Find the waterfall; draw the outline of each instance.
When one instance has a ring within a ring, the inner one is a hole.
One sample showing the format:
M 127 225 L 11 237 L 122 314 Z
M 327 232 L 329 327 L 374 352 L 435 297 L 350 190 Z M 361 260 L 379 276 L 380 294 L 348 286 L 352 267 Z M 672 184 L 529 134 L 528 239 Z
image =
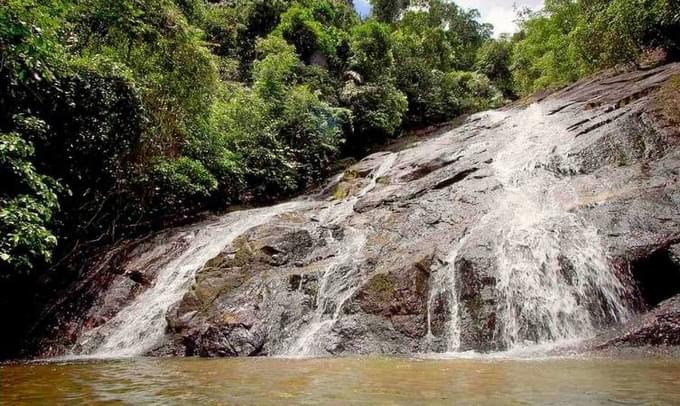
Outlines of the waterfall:
M 573 137 L 548 117 L 540 105 L 534 104 L 521 115 L 508 115 L 506 123 L 495 131 L 508 140 L 495 158 L 492 165 L 496 178 L 502 187 L 501 195 L 491 209 L 452 249 L 441 275 L 437 275 L 433 291 L 435 295 L 447 289 L 454 292 L 450 310 L 448 350 L 454 352 L 460 349 L 460 303 L 456 290 L 456 262 L 469 237 L 476 235 L 491 241 L 495 249 L 496 268 L 493 274 L 495 281 L 497 331 L 494 338 L 506 349 L 518 349 L 539 344 L 556 343 L 590 337 L 604 324 L 625 321 L 632 314 L 624 298 L 626 289 L 612 268 L 597 229 L 585 223 L 572 209 L 577 206 L 577 197 L 570 184 L 570 175 L 577 172 L 567 153 Z
M 497 251 L 498 271 L 499 316 L 502 322 L 501 339 L 510 349 L 530 343 L 556 342 L 591 337 L 602 324 L 625 321 L 630 312 L 624 299 L 625 289 L 611 266 L 597 229 L 587 224 L 572 210 L 578 203 L 569 178 L 562 175 L 577 173 L 577 169 L 568 156 L 568 150 L 574 138 L 546 115 L 540 105 L 534 103 L 516 123 L 514 139 L 496 158 L 494 168 L 505 192 L 499 205 L 490 217 L 499 223 Z
M 290 355 L 316 355 L 321 349 L 317 346 L 318 340 L 322 333 L 330 329 L 340 317 L 345 302 L 351 298 L 360 285 L 363 277 L 360 267 L 362 258 L 360 254 L 365 242 L 365 235 L 356 229 L 349 229 L 342 242 L 342 254 L 325 270 L 321 276 L 315 307 L 316 309 L 309 324 L 302 332 L 287 352 Z
M 78 347 L 82 348 L 77 355 L 84 355 L 98 357 L 125 357 L 141 355 L 153 349 L 162 339 L 165 333 L 166 323 L 165 315 L 169 307 L 178 302 L 185 293 L 191 283 L 196 272 L 204 266 L 207 261 L 215 257 L 238 237 L 250 229 L 266 223 L 274 216 L 306 207 L 311 203 L 301 201 L 286 203 L 273 207 L 233 212 L 225 215 L 215 222 L 183 237 L 190 241 L 178 257 L 160 268 L 153 285 L 106 323 L 82 335 L 78 342 Z
M 348 340 L 340 333 L 345 306 L 369 280 L 375 269 L 369 267 L 382 259 L 366 257 L 373 233 L 382 231 L 368 211 L 354 211 L 360 200 L 399 192 L 398 182 L 376 191 L 383 175 L 399 181 L 400 174 L 432 159 L 441 150 L 457 159 L 446 161 L 447 171 L 478 167 L 485 186 L 478 191 L 472 177 L 450 188 L 442 187 L 423 197 L 438 202 L 433 207 L 447 207 L 452 198 L 478 192 L 481 197 L 474 212 L 478 220 L 461 223 L 467 226 L 462 234 L 460 224 L 453 224 L 448 238 L 430 238 L 442 228 L 415 229 L 414 238 L 435 242 L 442 255 L 431 270 L 429 290 L 423 290 L 427 306 L 427 333 L 418 347 L 457 352 L 471 348 L 514 350 L 587 338 L 606 325 L 627 320 L 633 313 L 625 298 L 630 294 L 612 266 L 600 231 L 579 215 L 578 162 L 570 156 L 575 138 L 560 120 L 544 112 L 544 105 L 535 104 L 518 112 L 484 112 L 459 129 L 407 151 L 372 156 L 362 168 L 374 168 L 367 178 L 354 180 L 362 187 L 344 199 L 332 201 L 298 201 L 267 208 L 232 212 L 214 221 L 174 233 L 174 238 L 182 241 L 172 258 L 158 264 L 152 285 L 105 323 L 81 334 L 75 347 L 78 356 L 121 357 L 145 354 L 162 344 L 166 333 L 166 314 L 169 308 L 180 301 L 192 283 L 196 273 L 246 231 L 265 224 L 278 214 L 311 209 L 314 221 L 296 226 L 319 239 L 325 253 L 323 267 L 313 269 L 314 291 L 284 329 L 274 331 L 269 339 L 278 344 L 271 353 L 294 355 L 322 355 L 334 340 Z M 478 293 L 464 278 L 467 272 L 483 274 L 484 296 L 468 298 Z M 288 304 L 287 297 L 300 297 L 284 290 L 278 300 Z M 482 312 L 469 312 L 474 299 Z M 360 312 L 352 320 L 362 321 Z M 420 214 L 414 215 L 416 228 Z
M 361 285 L 364 277 L 360 267 L 363 260 L 361 253 L 366 241 L 366 234 L 361 230 L 350 226 L 345 228 L 345 236 L 342 241 L 334 241 L 330 235 L 328 244 L 338 244 L 338 249 L 341 253 L 332 264 L 328 266 L 321 276 L 318 294 L 312 319 L 287 352 L 290 355 L 314 355 L 320 352 L 320 348 L 316 345 L 321 334 L 331 329 L 340 317 L 345 302 L 350 299 Z M 371 173 L 368 184 L 355 195 L 346 198 L 337 204 L 326 209 L 320 214 L 320 221 L 323 227 L 338 225 L 352 214 L 357 201 L 375 188 L 379 179 L 389 171 L 397 160 L 398 154 L 390 154 L 385 157 L 377 168 Z

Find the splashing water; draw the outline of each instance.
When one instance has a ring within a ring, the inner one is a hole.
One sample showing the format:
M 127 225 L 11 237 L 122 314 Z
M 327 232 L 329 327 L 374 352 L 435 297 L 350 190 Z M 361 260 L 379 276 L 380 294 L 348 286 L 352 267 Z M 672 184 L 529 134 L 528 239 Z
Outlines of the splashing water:
M 469 236 L 482 233 L 493 241 L 496 257 L 495 284 L 497 329 L 493 334 L 502 347 L 510 350 L 553 343 L 567 342 L 590 337 L 603 325 L 626 320 L 632 312 L 624 299 L 626 289 L 613 270 L 596 229 L 587 224 L 572 211 L 577 196 L 560 174 L 577 172 L 567 155 L 572 137 L 549 120 L 539 105 L 531 105 L 524 114 L 515 116 L 500 130 L 510 140 L 494 159 L 492 166 L 503 191 L 498 203 L 453 248 L 440 275 L 436 276 L 434 294 L 439 294 L 447 289 L 455 293 L 449 307 L 450 313 L 448 351 L 460 350 L 460 304 L 456 292 L 456 261 Z M 430 296 L 430 308 L 434 296 Z
M 182 254 L 159 270 L 154 284 L 104 325 L 85 333 L 79 340 L 79 345 L 85 350 L 80 354 L 96 357 L 125 357 L 141 355 L 153 349 L 163 338 L 166 325 L 165 315 L 169 307 L 178 302 L 183 296 L 197 271 L 203 267 L 205 263 L 216 256 L 228 245 L 248 230 L 265 223 L 275 216 L 309 206 L 309 202 L 291 202 L 272 207 L 229 213 L 216 222 L 184 237 L 191 239 Z
M 576 173 L 575 166 L 569 159 L 567 152 L 574 137 L 553 124 L 538 105 L 533 105 L 527 111 L 526 117 L 516 129 L 516 137 L 494 162 L 494 167 L 505 190 L 501 205 L 493 215 L 501 224 L 497 248 L 498 276 L 497 288 L 501 299 L 499 314 L 502 321 L 501 340 L 510 348 L 525 345 L 525 340 L 534 343 L 557 342 L 589 337 L 603 324 L 625 320 L 631 314 L 624 298 L 625 289 L 611 266 L 597 230 L 569 209 L 573 207 L 577 197 L 567 181 L 560 180 L 560 173 Z M 541 161 L 539 157 L 548 157 L 547 161 Z
M 337 243 L 341 253 L 331 265 L 327 267 L 320 279 L 315 312 L 309 325 L 287 351 L 288 355 L 315 355 L 323 352 L 318 343 L 318 338 L 322 333 L 331 329 L 340 317 L 344 305 L 355 293 L 362 284 L 364 276 L 361 270 L 362 257 L 361 252 L 366 242 L 366 233 L 352 226 L 346 228 L 344 240 L 335 241 L 330 237 L 329 244 Z M 399 154 L 391 154 L 386 156 L 378 167 L 371 173 L 369 183 L 355 195 L 345 199 L 337 205 L 327 208 L 320 216 L 322 224 L 326 227 L 336 225 L 351 215 L 358 200 L 377 187 L 379 179 L 393 167 Z
M 350 229 L 342 242 L 342 253 L 324 272 L 321 277 L 316 302 L 316 310 L 309 325 L 287 351 L 288 355 L 315 355 L 323 351 L 317 344 L 317 339 L 319 335 L 333 327 L 341 315 L 345 302 L 351 298 L 360 285 L 363 277 L 360 266 L 362 259 L 359 254 L 364 246 L 366 239 L 364 234 L 355 229 Z

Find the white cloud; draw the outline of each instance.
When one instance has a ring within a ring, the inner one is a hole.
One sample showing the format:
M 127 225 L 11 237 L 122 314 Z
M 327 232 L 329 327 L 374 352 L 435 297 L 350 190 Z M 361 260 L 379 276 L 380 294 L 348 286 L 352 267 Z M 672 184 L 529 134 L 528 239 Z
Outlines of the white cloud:
M 458 5 L 466 9 L 476 8 L 480 11 L 481 17 L 481 21 L 494 25 L 494 34 L 497 36 L 503 33 L 512 33 L 518 30 L 514 21 L 517 17 L 514 9 L 515 3 L 518 8 L 527 7 L 534 9 L 539 9 L 543 7 L 543 0 L 519 0 L 515 1 L 491 0 L 454 0 Z

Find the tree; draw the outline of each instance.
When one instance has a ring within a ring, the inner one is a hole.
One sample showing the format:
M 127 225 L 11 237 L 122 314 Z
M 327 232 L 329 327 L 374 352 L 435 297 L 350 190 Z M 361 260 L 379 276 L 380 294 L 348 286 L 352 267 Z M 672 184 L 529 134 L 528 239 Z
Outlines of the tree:
M 369 145 L 382 141 L 388 137 L 392 137 L 400 127 L 407 108 L 406 96 L 390 83 L 384 83 L 368 84 L 359 86 L 352 82 L 348 82 L 343 90 L 342 96 L 343 104 L 352 110 L 354 132 L 348 139 L 349 149 L 353 151 L 360 150 Z
M 486 42 L 478 51 L 475 66 L 476 70 L 489 78 L 495 87 L 503 93 L 505 97 L 511 98 L 515 98 L 515 87 L 513 81 L 511 67 L 514 44 L 508 37 L 504 36 L 496 40 L 497 39 L 493 39 Z
M 597 0 L 593 1 L 579 0 L 548 0 L 543 12 L 528 14 L 522 24 L 522 39 L 515 45 L 512 67 L 513 75 L 520 94 L 527 94 L 541 89 L 561 87 L 597 70 L 621 64 L 638 63 L 645 50 L 663 49 L 671 59 L 680 57 L 680 42 L 676 33 L 680 30 L 680 3 L 676 0 Z
M 352 63 L 352 69 L 356 70 L 362 77 L 366 81 L 376 81 L 392 75 L 392 70 L 394 62 L 392 51 L 392 40 L 388 25 L 371 20 L 358 26 L 353 30 L 351 39 Z
M 407 10 L 395 25 L 396 30 L 392 33 L 394 59 L 399 61 L 395 66 L 395 80 L 397 88 L 407 95 L 408 111 L 405 123 L 410 126 L 418 126 L 450 119 L 463 111 L 458 101 L 469 97 L 460 92 L 458 87 L 452 85 L 449 79 L 454 72 L 469 69 L 474 63 L 475 56 L 479 47 L 490 35 L 489 27 L 478 22 L 478 13 L 473 11 L 465 12 L 452 3 L 447 3 L 440 0 L 424 0 L 419 9 Z
M 614 0 L 610 1 L 596 0 L 591 2 L 579 1 L 580 20 L 572 35 L 574 43 L 579 44 L 585 57 L 594 59 L 593 65 L 599 68 L 610 66 L 619 63 L 636 61 L 646 49 L 661 48 L 668 52 L 671 58 L 680 58 L 680 40 L 677 34 L 680 29 L 680 0 Z
M 394 23 L 400 16 L 403 11 L 410 5 L 411 1 L 409 0 L 370 0 L 373 16 L 379 21 L 386 23 Z
M 525 95 L 540 89 L 559 87 L 568 84 L 593 70 L 582 56 L 579 48 L 574 42 L 570 41 L 570 33 L 577 27 L 580 5 L 576 2 L 564 0 L 554 0 L 546 2 L 544 11 L 529 16 L 522 25 L 524 39 L 518 42 L 514 50 L 512 61 L 512 68 L 514 80 L 520 93 Z
M 27 273 L 33 270 L 36 265 L 48 263 L 52 256 L 52 251 L 58 241 L 50 228 L 52 217 L 58 208 L 57 193 L 59 186 L 52 178 L 39 173 L 31 162 L 34 152 L 33 146 L 17 133 L 0 133 L 0 174 L 3 180 L 3 187 L 0 191 L 0 270 L 0 278 L 13 277 L 10 273 L 22 272 Z M 44 129 L 44 124 L 34 119 L 28 119 L 33 126 Z

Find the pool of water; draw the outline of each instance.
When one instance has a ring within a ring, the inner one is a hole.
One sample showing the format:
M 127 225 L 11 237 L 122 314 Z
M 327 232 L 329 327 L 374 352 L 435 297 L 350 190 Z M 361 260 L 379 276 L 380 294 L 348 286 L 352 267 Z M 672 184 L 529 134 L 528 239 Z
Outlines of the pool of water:
M 102 361 L 78 361 L 0 365 L 0 404 L 90 404 L 94 403 L 127 404 L 320 404 L 550 404 L 558 405 L 591 404 L 635 405 L 644 404 L 680 404 L 680 359 L 666 358 L 644 359 L 563 359 L 559 358 L 532 360 L 490 359 L 382 358 L 286 359 L 282 358 L 232 359 L 137 359 Z

